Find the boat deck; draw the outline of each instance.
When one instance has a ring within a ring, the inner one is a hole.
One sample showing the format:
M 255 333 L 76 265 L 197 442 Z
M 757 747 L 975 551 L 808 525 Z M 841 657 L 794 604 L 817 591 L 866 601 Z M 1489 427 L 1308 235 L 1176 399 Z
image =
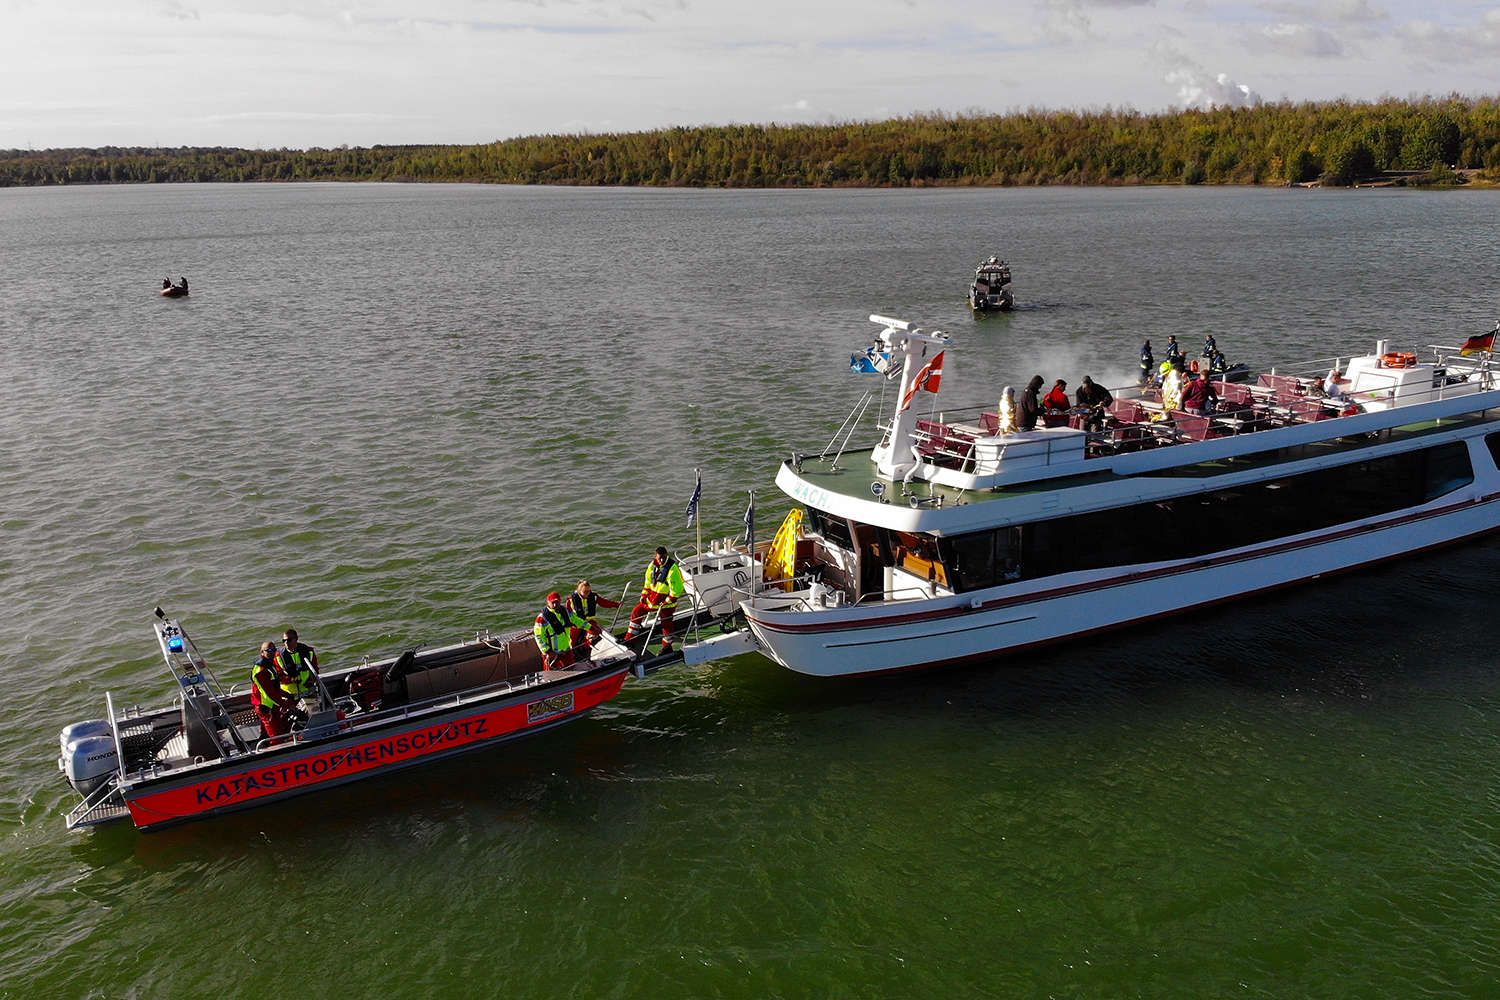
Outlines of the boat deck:
M 1085 411 L 1046 414 L 1036 430 L 1001 433 L 999 413 L 979 407 L 945 410 L 917 422 L 912 438 L 924 464 L 908 485 L 897 485 L 899 495 L 883 501 L 919 506 L 985 502 L 1145 476 L 1209 477 L 1308 458 L 1345 453 L 1494 420 L 1492 377 L 1482 363 L 1440 356 L 1434 365 L 1415 366 L 1402 374 L 1421 385 L 1345 392 L 1339 400 L 1324 397 L 1314 374 L 1264 374 L 1253 385 L 1214 381 L 1220 402 L 1207 416 L 1165 408 L 1159 386 L 1134 386 L 1116 390 L 1100 427 L 1085 427 Z M 798 476 L 814 487 L 853 498 L 870 499 L 870 484 L 881 479 L 870 451 L 846 451 L 832 464 L 827 455 L 807 460 Z M 1164 456 L 1162 449 L 1219 442 L 1195 463 L 1184 450 L 1180 461 Z M 1329 360 L 1303 366 L 1328 368 Z M 1296 427 L 1301 434 L 1274 434 Z M 1464 412 L 1470 396 L 1475 409 Z

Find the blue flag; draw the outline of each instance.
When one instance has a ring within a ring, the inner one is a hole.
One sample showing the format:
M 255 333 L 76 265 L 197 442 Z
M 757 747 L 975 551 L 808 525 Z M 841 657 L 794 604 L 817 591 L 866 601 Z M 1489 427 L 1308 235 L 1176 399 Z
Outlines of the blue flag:
M 883 373 L 889 365 L 890 355 L 871 347 L 862 352 L 851 354 L 851 370 L 856 373 Z
M 755 517 L 755 512 L 753 494 L 744 515 L 744 523 L 746 531 L 745 537 L 747 545 L 754 539 Z
M 697 522 L 699 504 L 701 499 L 702 491 L 702 484 L 701 475 L 697 475 L 695 488 L 686 510 L 687 522 L 687 527 L 692 528 Z

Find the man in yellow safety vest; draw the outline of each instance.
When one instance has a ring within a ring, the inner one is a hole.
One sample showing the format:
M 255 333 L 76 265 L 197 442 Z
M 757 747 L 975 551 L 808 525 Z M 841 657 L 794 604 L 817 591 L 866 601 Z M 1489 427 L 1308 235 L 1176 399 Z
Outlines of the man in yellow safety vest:
M 296 629 L 287 628 L 283 635 L 283 649 L 276 654 L 277 669 L 281 676 L 281 686 L 286 693 L 297 699 L 310 696 L 316 700 L 318 663 L 316 654 L 313 648 L 299 641 Z
M 640 623 L 653 610 L 658 612 L 663 638 L 662 653 L 672 653 L 672 639 L 675 629 L 674 619 L 677 602 L 685 593 L 685 585 L 680 566 L 675 558 L 671 557 L 665 547 L 658 546 L 652 561 L 646 569 L 644 588 L 639 602 L 632 611 L 630 622 L 625 638 L 626 643 L 635 640 L 641 631 Z
M 573 664 L 577 658 L 572 634 L 575 629 L 587 630 L 587 622 L 573 614 L 557 592 L 547 594 L 547 603 L 535 620 L 533 632 L 535 640 L 543 655 L 544 669 L 553 670 L 562 669 Z M 585 659 L 587 655 L 587 646 L 581 646 Z

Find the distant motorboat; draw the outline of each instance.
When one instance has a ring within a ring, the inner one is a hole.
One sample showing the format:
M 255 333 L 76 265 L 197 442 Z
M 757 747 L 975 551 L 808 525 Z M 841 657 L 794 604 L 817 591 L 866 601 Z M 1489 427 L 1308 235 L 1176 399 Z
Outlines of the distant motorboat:
M 993 255 L 977 266 L 969 297 L 972 309 L 983 311 L 1010 311 L 1014 306 L 1014 295 L 1011 286 L 1011 275 L 1009 264 Z

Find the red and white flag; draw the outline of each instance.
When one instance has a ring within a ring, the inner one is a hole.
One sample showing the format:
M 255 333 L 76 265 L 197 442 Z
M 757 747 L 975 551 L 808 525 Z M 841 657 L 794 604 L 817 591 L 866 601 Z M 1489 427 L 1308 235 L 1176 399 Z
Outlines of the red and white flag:
M 939 390 L 944 356 L 946 351 L 940 352 L 919 371 L 901 402 L 900 411 L 906 410 L 919 390 L 925 390 L 936 394 Z

